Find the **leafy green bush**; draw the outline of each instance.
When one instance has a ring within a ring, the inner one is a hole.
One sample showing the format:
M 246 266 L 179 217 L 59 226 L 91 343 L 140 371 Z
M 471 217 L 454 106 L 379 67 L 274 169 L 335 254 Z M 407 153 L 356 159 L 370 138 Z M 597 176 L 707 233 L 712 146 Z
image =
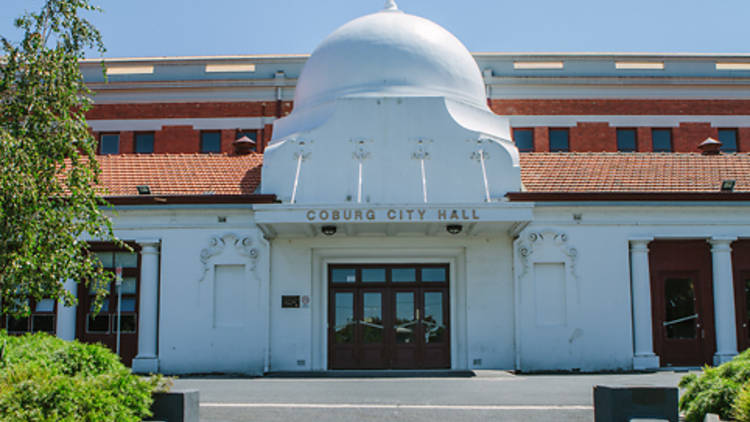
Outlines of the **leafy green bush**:
M 684 412 L 687 422 L 701 422 L 707 413 L 716 413 L 723 419 L 728 419 L 733 416 L 733 405 L 737 399 L 740 392 L 750 381 L 750 349 L 736 356 L 733 360 L 716 367 L 705 367 L 703 373 L 699 376 L 695 374 L 689 374 L 681 379 L 679 386 L 686 389 L 680 400 L 680 410 Z
M 735 420 L 742 422 L 750 422 L 750 383 L 747 383 L 738 394 L 733 404 L 732 409 L 732 413 Z
M 0 346 L 3 350 L 0 359 L 0 421 L 56 422 L 95 421 L 137 422 L 150 415 L 151 392 L 156 385 L 164 382 L 162 377 L 141 378 L 134 375 L 121 363 L 116 355 L 103 346 L 64 341 L 44 333 L 28 334 L 20 337 L 8 336 L 4 331 L 0 331 Z

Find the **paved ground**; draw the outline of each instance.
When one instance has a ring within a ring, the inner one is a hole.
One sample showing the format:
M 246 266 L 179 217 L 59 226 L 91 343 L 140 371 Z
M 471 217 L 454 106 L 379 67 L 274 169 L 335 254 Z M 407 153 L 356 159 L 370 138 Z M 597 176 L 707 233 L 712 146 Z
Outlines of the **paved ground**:
M 432 378 L 414 377 L 392 378 L 259 378 L 252 379 L 211 377 L 182 378 L 175 381 L 175 389 L 200 389 L 202 422 L 276 421 L 292 422 L 299 421 L 486 421 L 593 421 L 592 387 L 597 384 L 616 385 L 646 385 L 675 386 L 686 373 L 662 372 L 649 374 L 583 375 L 515 375 L 500 371 L 478 371 L 474 377 L 454 377 Z

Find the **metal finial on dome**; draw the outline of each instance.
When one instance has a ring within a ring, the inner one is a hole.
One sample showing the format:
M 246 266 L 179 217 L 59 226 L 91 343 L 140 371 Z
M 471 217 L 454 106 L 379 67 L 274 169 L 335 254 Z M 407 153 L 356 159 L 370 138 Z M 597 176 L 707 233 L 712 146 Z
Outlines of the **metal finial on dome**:
M 394 0 L 386 0 L 385 7 L 384 5 L 384 10 L 394 11 L 398 10 L 398 7 Z

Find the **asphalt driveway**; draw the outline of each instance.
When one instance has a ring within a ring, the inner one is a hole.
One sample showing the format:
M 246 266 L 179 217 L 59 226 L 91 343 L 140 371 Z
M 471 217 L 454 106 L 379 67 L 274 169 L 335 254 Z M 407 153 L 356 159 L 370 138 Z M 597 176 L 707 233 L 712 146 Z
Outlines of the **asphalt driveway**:
M 546 375 L 516 375 L 502 371 L 477 371 L 473 377 L 373 377 L 276 378 L 186 377 L 175 381 L 175 389 L 198 389 L 201 395 L 201 422 L 274 421 L 489 421 L 593 421 L 592 389 L 594 385 L 676 386 L 685 372 L 661 372 L 646 374 Z

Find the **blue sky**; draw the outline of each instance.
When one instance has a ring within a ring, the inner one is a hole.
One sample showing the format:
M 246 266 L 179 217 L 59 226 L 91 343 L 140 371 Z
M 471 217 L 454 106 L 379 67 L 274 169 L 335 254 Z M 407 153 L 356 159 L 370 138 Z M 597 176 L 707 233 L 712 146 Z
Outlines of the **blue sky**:
M 548 0 L 399 0 L 401 10 L 431 19 L 452 32 L 473 52 L 497 51 L 502 52 L 663 52 L 750 53 L 750 0 L 629 0 L 625 1 L 593 0 L 552 1 Z M 347 21 L 382 8 L 384 0 L 94 0 L 105 12 L 91 17 L 103 34 L 108 57 L 309 53 L 329 33 Z M 28 8 L 38 7 L 42 0 L 0 0 L 0 34 L 15 40 L 19 36 L 12 26 L 13 18 Z

